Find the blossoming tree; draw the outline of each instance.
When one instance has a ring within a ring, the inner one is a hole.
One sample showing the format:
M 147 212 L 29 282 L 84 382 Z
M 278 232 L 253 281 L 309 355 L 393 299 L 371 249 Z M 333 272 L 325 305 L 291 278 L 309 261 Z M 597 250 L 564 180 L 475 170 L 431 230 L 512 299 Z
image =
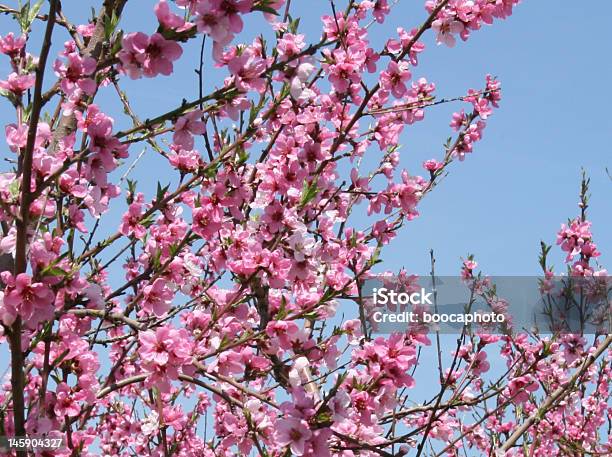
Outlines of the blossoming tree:
M 423 347 L 433 344 L 426 335 L 411 332 L 373 338 L 364 324 L 365 316 L 333 326 L 338 303 L 361 294 L 360 280 L 368 276 L 403 224 L 418 216 L 418 206 L 454 162 L 471 154 L 501 96 L 501 83 L 487 75 L 482 87 L 454 100 L 466 107 L 453 115 L 450 126 L 455 133 L 436 158 L 424 162 L 424 177 L 401 170 L 398 143 L 402 130 L 423 119 L 427 108 L 438 103 L 433 82 L 412 78 L 427 33 L 435 34 L 437 42 L 451 47 L 486 25 L 509 17 L 519 0 L 427 0 L 421 25 L 389 32 L 386 44 L 377 50 L 367 39 L 371 27 L 382 28 L 393 7 L 387 0 L 330 1 L 330 14 L 322 17 L 320 40 L 308 43 L 292 13 L 291 0 L 162 0 L 149 6 L 159 22 L 156 31 L 122 31 L 121 16 L 128 0 L 104 0 L 89 24 L 75 24 L 65 15 L 59 0 L 1 6 L 0 11 L 15 19 L 15 30 L 0 36 L 0 50 L 12 68 L 0 83 L 4 109 L 13 108 L 15 121 L 5 126 L 8 159 L 0 176 L 1 266 L 0 318 L 2 343 L 10 347 L 10 377 L 0 391 L 0 435 L 62 437 L 61 448 L 35 451 L 40 455 L 169 456 L 310 456 L 483 455 L 538 456 L 610 455 L 612 450 L 605 418 L 610 415 L 611 337 L 462 334 L 451 351 L 452 364 L 439 359 L 440 378 L 429 402 L 415 406 L 411 399 Z M 219 87 L 166 112 L 137 114 L 122 87 L 127 79 L 155 78 L 161 86 L 171 79 L 186 44 L 197 39 L 221 77 Z M 586 217 L 587 181 L 583 182 L 581 215 L 560 230 L 559 241 L 575 276 L 606 275 L 593 264 L 598 254 Z M 146 196 L 129 177 L 132 169 L 152 154 L 162 157 L 177 183 Z M 243 22 L 262 14 L 269 20 L 271 38 L 240 42 Z M 99 92 L 115 95 L 131 122 L 120 129 L 101 106 Z M 110 207 L 127 203 L 127 209 L 110 236 L 99 235 Z M 490 376 L 490 357 L 501 358 L 507 369 L 499 376 Z M 463 276 L 475 277 L 475 261 L 464 262 Z M 51 55 L 52 40 L 65 40 L 60 55 Z M 30 39 L 34 28 L 42 30 L 43 40 Z M 550 248 L 544 245 L 542 267 L 550 275 L 545 256 Z M 367 218 L 371 223 L 365 230 L 356 227 Z M 31 452 L 12 448 L 13 456 Z

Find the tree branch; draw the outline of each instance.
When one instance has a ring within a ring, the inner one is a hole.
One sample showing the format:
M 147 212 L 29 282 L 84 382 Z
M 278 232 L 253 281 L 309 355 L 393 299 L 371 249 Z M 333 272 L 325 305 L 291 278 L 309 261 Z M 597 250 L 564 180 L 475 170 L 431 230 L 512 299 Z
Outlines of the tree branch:
M 31 199 L 31 185 L 33 154 L 42 104 L 42 88 L 46 64 L 51 45 L 51 41 L 59 0 L 50 0 L 49 14 L 38 64 L 36 70 L 36 79 L 26 146 L 19 161 L 18 172 L 21 176 L 20 219 L 16 221 L 17 227 L 14 271 L 15 275 L 26 272 L 27 266 L 27 236 Z M 15 436 L 25 436 L 24 376 L 23 367 L 24 361 L 21 344 L 22 323 L 19 315 L 12 326 L 9 337 L 11 356 L 11 382 L 13 398 L 14 422 Z M 26 451 L 18 451 L 18 455 L 25 456 Z
M 578 370 L 574 374 L 566 384 L 559 387 L 553 392 L 543 401 L 541 406 L 524 421 L 512 434 L 496 452 L 497 455 L 503 456 L 518 440 L 524 434 L 535 424 L 541 420 L 547 412 L 557 405 L 559 401 L 563 399 L 567 394 L 571 392 L 571 388 L 575 383 L 588 369 L 607 349 L 612 343 L 612 335 L 608 335 L 592 354 L 589 355 Z

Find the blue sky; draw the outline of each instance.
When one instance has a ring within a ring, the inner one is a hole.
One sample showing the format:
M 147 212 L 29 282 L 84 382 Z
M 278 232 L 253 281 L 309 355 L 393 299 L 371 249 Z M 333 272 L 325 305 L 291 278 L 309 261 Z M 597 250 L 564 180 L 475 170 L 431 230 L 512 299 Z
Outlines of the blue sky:
M 612 184 L 604 169 L 611 166 L 609 145 L 612 138 L 612 120 L 609 115 L 612 91 L 607 83 L 612 75 L 612 64 L 602 56 L 608 54 L 610 45 L 606 30 L 612 15 L 612 3 L 599 1 L 586 7 L 583 2 L 535 1 L 526 0 L 509 19 L 475 33 L 469 41 L 458 45 L 456 49 L 436 48 L 424 57 L 420 69 L 438 83 L 440 94 L 451 95 L 460 92 L 468 85 L 478 85 L 481 75 L 488 72 L 499 77 L 503 86 L 503 99 L 501 107 L 490 120 L 484 138 L 473 155 L 454 168 L 450 176 L 422 205 L 422 217 L 405 230 L 398 243 L 414 256 L 416 265 L 427 268 L 425 250 L 430 247 L 436 249 L 439 270 L 454 273 L 457 258 L 469 251 L 475 254 L 485 272 L 503 275 L 537 273 L 537 251 L 539 240 L 553 241 L 559 223 L 576 214 L 580 170 L 583 166 L 592 177 L 592 196 L 590 212 L 595 237 L 604 253 L 600 259 L 605 266 L 612 244 L 610 191 Z M 429 125 L 419 125 L 408 147 L 419 156 L 438 144 L 448 113 L 441 109 L 429 116 Z

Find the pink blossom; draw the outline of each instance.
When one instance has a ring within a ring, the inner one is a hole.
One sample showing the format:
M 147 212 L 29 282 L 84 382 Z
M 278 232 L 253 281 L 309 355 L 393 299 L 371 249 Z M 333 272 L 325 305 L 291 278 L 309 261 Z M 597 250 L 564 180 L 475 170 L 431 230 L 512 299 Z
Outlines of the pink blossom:
M 278 39 L 277 47 L 280 56 L 287 60 L 300 53 L 305 46 L 304 39 L 304 35 L 300 34 L 296 35 L 289 33 L 285 33 L 279 41 Z
M 237 121 L 239 117 L 240 111 L 248 110 L 250 106 L 249 100 L 244 96 L 238 96 L 229 100 L 228 100 L 222 108 L 221 113 L 225 116 L 235 121 Z
M 305 455 L 304 454 L 306 443 L 310 440 L 312 433 L 310 430 L 306 421 L 295 418 L 284 418 L 278 420 L 277 424 L 276 439 L 278 443 L 284 446 L 289 446 L 293 454 L 299 456 Z
M 161 326 L 154 331 L 150 330 L 141 333 L 139 337 L 140 347 L 140 352 L 144 360 L 158 365 L 175 364 L 185 364 L 189 359 L 190 348 L 186 342 L 186 333 L 184 329 L 178 330 L 170 326 Z
M 314 96 L 315 94 L 308 86 L 307 82 L 311 75 L 314 71 L 315 67 L 311 63 L 305 62 L 298 66 L 295 72 L 295 76 L 291 79 L 290 93 L 295 99 L 299 99 L 304 96 L 305 98 Z
M 0 52 L 14 59 L 18 54 L 22 51 L 26 44 L 26 38 L 23 34 L 16 39 L 12 32 L 10 32 L 3 37 L 0 37 Z
M 359 65 L 347 53 L 341 50 L 336 50 L 332 53 L 326 52 L 326 58 L 332 62 L 326 66 L 329 80 L 333 85 L 335 90 L 342 93 L 347 91 L 351 84 L 355 84 L 359 82 L 360 78 L 359 73 Z
M 84 198 L 87 194 L 87 186 L 80 182 L 79 176 L 77 170 L 73 169 L 69 169 L 59 177 L 59 183 L 60 187 L 63 192 L 68 193 L 78 198 Z
M 521 404 L 527 402 L 529 398 L 529 394 L 538 390 L 538 385 L 534 378 L 528 375 L 527 375 L 514 378 L 509 382 L 507 390 L 507 395 L 513 402 L 517 404 Z
M 151 312 L 158 316 L 161 316 L 169 310 L 174 294 L 168 285 L 167 281 L 161 278 L 156 278 L 153 283 L 148 285 L 143 288 L 143 299 L 141 304 L 142 308 L 149 312 Z
M 250 11 L 253 5 L 253 0 L 214 0 L 213 5 L 221 11 L 224 16 L 228 18 L 231 32 L 235 33 L 239 33 L 242 31 L 243 23 L 240 15 L 247 13 Z
M 398 63 L 394 61 L 391 61 L 386 71 L 381 72 L 380 79 L 381 86 L 383 89 L 391 91 L 394 96 L 398 98 L 402 97 L 406 93 L 407 89 L 405 83 L 411 78 L 411 74 L 408 68 L 408 63 L 403 61 Z
M 5 128 L 6 140 L 10 150 L 17 153 L 20 148 L 24 148 L 26 146 L 27 138 L 27 134 L 28 128 L 26 124 L 22 124 L 18 126 L 15 124 L 8 124 Z
M 366 49 L 366 67 L 368 72 L 371 73 L 375 73 L 377 69 L 376 63 L 380 59 L 380 55 L 371 48 Z
M 144 368 L 150 372 L 150 376 L 147 380 L 147 384 L 157 386 L 164 392 L 170 391 L 170 381 L 177 379 L 179 374 L 190 360 L 191 354 L 191 349 L 188 339 L 188 335 L 185 329 L 176 329 L 169 325 L 165 325 L 158 328 L 154 331 L 150 330 L 140 333 L 138 341 L 140 342 L 139 353 L 142 358 Z
M 155 33 L 149 37 L 145 34 L 141 32 L 135 32 L 127 35 L 123 38 L 123 49 L 119 52 L 118 56 L 122 63 L 123 68 L 132 79 L 136 79 L 144 75 L 146 77 L 156 77 L 158 74 L 169 75 L 173 72 L 173 62 L 179 58 L 182 54 L 182 49 L 179 44 L 171 40 L 167 40 L 159 33 Z
M 387 0 L 376 0 L 372 13 L 377 22 L 381 24 L 384 22 L 385 18 L 390 12 L 390 8 Z
M 486 77 L 486 83 L 485 96 L 491 103 L 495 108 L 499 107 L 499 102 L 501 99 L 501 82 L 496 79 L 489 74 Z
M 262 222 L 267 223 L 267 230 L 271 233 L 275 233 L 279 232 L 284 225 L 285 221 L 284 208 L 275 200 L 272 204 L 268 205 L 265 209 L 262 218 Z
M 76 52 L 71 52 L 66 55 L 67 63 L 57 60 L 54 65 L 54 69 L 57 75 L 61 78 L 61 89 L 69 96 L 73 94 L 78 89 L 88 95 L 92 95 L 96 88 L 96 82 L 90 77 L 96 69 L 96 60 L 90 57 L 82 57 Z
M 241 92 L 255 91 L 262 93 L 266 89 L 265 81 L 261 76 L 266 68 L 266 62 L 255 52 L 251 48 L 247 48 L 240 55 L 233 58 L 228 64 L 228 68 L 234 76 L 234 82 L 236 86 Z
M 5 305 L 4 300 L 4 292 L 0 290 L 0 320 L 4 325 L 9 326 L 13 324 L 17 316 L 17 313 L 14 307 Z
M 127 212 L 122 216 L 122 222 L 120 226 L 120 232 L 127 236 L 133 236 L 142 240 L 146 234 L 146 228 L 141 224 L 142 214 L 142 204 L 135 202 L 129 205 L 129 207 Z
M 194 143 L 193 135 L 200 135 L 204 134 L 206 130 L 204 122 L 201 121 L 202 113 L 200 110 L 194 110 L 179 118 L 176 122 L 174 127 L 173 142 L 178 145 L 187 150 L 193 149 Z
M 193 232 L 199 235 L 206 239 L 210 239 L 220 230 L 222 223 L 222 215 L 218 208 L 216 208 L 211 205 L 206 205 L 206 206 L 195 209 L 193 213 Z
M 570 364 L 574 362 L 574 361 L 583 357 L 586 342 L 585 338 L 581 337 L 577 335 L 562 335 L 562 342 L 564 349 L 564 356 L 566 361 Z
M 395 194 L 393 202 L 396 206 L 401 208 L 409 220 L 419 215 L 416 210 L 416 207 L 421 197 L 422 191 L 426 184 L 424 180 L 419 176 L 410 176 L 406 171 L 402 171 L 402 183 L 391 186 L 390 191 Z
M 463 262 L 463 266 L 467 269 L 469 270 L 473 270 L 477 267 L 478 263 L 472 260 L 466 260 Z
M 243 22 L 240 15 L 249 12 L 253 4 L 253 0 L 201 0 L 197 3 L 196 10 L 197 14 L 196 21 L 198 31 L 208 34 L 217 43 L 224 45 L 229 43 L 233 38 L 234 34 L 242 32 Z
M 486 372 L 490 369 L 490 364 L 487 360 L 487 355 L 485 351 L 479 351 L 475 356 L 471 365 L 471 370 L 475 376 L 479 376 Z
M 89 38 L 93 35 L 95 28 L 95 24 L 93 23 L 88 23 L 86 24 L 81 24 L 77 25 L 76 29 L 77 31 L 81 36 Z
M 487 455 L 504 444 L 549 393 L 565 385 L 583 359 L 594 363 L 565 391 L 563 400 L 531 425 L 529 443 L 533 457 L 559 454 L 558 437 L 564 436 L 568 448 L 603 456 L 609 451 L 600 438 L 608 415 L 610 367 L 608 352 L 595 361 L 588 359 L 605 337 L 475 334 L 443 357 L 441 375 L 448 390 L 438 412 L 413 392 L 420 366 L 437 349 L 419 327 L 386 336 L 363 335 L 358 302 L 364 280 L 380 277 L 388 283 L 392 272 L 374 275 L 382 250 L 420 210 L 420 204 L 447 163 L 473 152 L 500 97 L 500 83 L 487 75 L 485 89 L 472 89 L 463 99 L 471 110 L 455 113 L 450 126 L 459 133 L 440 152 L 444 158 L 425 160 L 426 178 L 408 173 L 398 146 L 407 127 L 423 119 L 436 86 L 424 78 L 411 80 L 411 72 L 424 48 L 418 29 L 391 31 L 391 38 L 373 34 L 372 21 L 386 22 L 394 5 L 387 0 L 363 0 L 322 19 L 323 35 L 302 36 L 292 1 L 285 21 L 283 0 L 162 0 L 154 2 L 156 34 L 118 32 L 100 42 L 103 23 L 96 21 L 72 30 L 55 65 L 56 75 L 42 113 L 55 121 L 38 123 L 32 156 L 32 182 L 21 183 L 23 154 L 29 127 L 29 99 L 16 108 L 16 122 L 5 127 L 8 147 L 19 155 L 8 160 L 9 173 L 0 173 L 1 233 L 0 342 L 4 342 L 20 316 L 27 432 L 62 438 L 85 457 L 96 455 L 250 455 L 325 457 L 393 453 L 406 456 L 427 434 L 441 453 Z M 202 111 L 192 99 L 152 114 L 137 113 L 138 97 L 124 107 L 130 116 L 117 133 L 114 120 L 86 95 L 96 92 L 102 103 L 114 82 L 127 92 L 133 84 L 120 79 L 161 76 L 174 70 L 183 42 L 211 46 L 215 62 L 204 61 Z M 517 0 L 427 0 L 434 28 L 422 32 L 450 44 L 498 18 L 508 17 Z M 606 270 L 592 264 L 599 254 L 586 213 L 586 197 L 579 216 L 561 228 L 557 242 L 567 257 L 569 274 L 605 278 Z M 493 282 L 482 278 L 471 255 L 461 265 L 462 278 L 494 311 L 508 313 L 508 303 L 496 296 Z M 25 273 L 13 276 L 17 247 L 20 193 L 27 185 L 33 190 L 25 239 Z M 15 76 L 31 73 L 38 63 L 13 36 L 0 40 Z M 271 8 L 280 16 L 251 43 L 230 44 L 249 16 L 267 26 L 258 13 L 272 17 Z M 119 220 L 101 217 L 125 188 L 127 207 Z M 7 381 L 0 397 L 8 413 L 4 427 L 14 435 L 12 395 Z M 393 276 L 407 291 L 417 287 L 417 277 L 403 269 Z M 141 177 L 149 173 L 172 185 L 157 194 Z M 154 146 L 151 153 L 130 157 L 128 145 L 146 142 Z M 214 423 L 209 440 L 198 427 L 206 417 Z M 491 405 L 499 410 L 479 422 L 477 413 Z M 501 380 L 490 371 L 494 361 L 507 375 Z M 207 126 L 205 152 L 194 149 Z M 57 126 L 74 117 L 67 135 Z M 522 448 L 513 444 L 507 457 L 518 457 Z M 552 279 L 551 256 L 541 265 Z M 372 303 L 365 299 L 362 311 L 371 316 Z M 21 89 L 14 76 L 11 101 Z
M 172 12 L 171 11 L 169 6 L 167 0 L 161 0 L 154 6 L 154 11 L 159 22 L 164 28 L 169 29 L 175 29 L 179 31 L 185 26 L 185 22 L 184 18 Z
M 56 400 L 54 410 L 55 414 L 60 418 L 69 417 L 75 417 L 79 414 L 81 409 L 78 403 L 78 399 L 81 395 L 76 395 L 66 383 L 61 383 L 56 390 Z
M 219 11 L 216 11 L 210 6 L 211 0 L 205 0 L 198 3 L 198 15 L 196 19 L 197 30 L 210 36 L 217 43 L 224 45 L 232 41 L 233 35 L 230 30 L 229 19 L 225 16 L 221 15 Z
M 20 97 L 25 91 L 33 86 L 35 81 L 35 75 L 33 74 L 18 75 L 18 74 L 14 72 L 8 75 L 8 80 L 0 80 L 0 88 L 13 93 L 15 96 Z
M 201 162 L 200 154 L 196 151 L 192 150 L 184 150 L 179 148 L 175 148 L 169 155 L 169 161 L 172 165 L 178 169 L 183 172 L 191 172 L 196 171 Z
M 6 140 L 10 150 L 17 153 L 19 149 L 25 147 L 27 143 L 27 138 L 28 128 L 27 124 L 22 124 L 18 126 L 15 124 L 8 124 L 5 128 Z M 40 152 L 46 142 L 50 139 L 51 135 L 49 125 L 43 122 L 38 124 L 36 133 L 35 144 L 34 144 L 36 152 Z
M 456 131 L 459 131 L 463 126 L 466 121 L 466 117 L 464 109 L 459 112 L 457 112 L 453 113 L 452 118 L 450 125 L 451 128 Z
M 292 341 L 296 340 L 300 337 L 299 333 L 299 329 L 294 322 L 286 321 L 274 321 L 267 324 L 266 332 L 274 344 L 278 344 L 281 348 L 287 350 L 292 347 Z
M 9 314 L 20 315 L 24 320 L 28 320 L 32 319 L 35 323 L 48 319 L 52 316 L 53 309 L 54 293 L 49 287 L 42 283 L 38 282 L 33 282 L 32 277 L 25 273 L 18 274 L 15 278 L 6 271 L 1 278 L 7 286 L 5 290 L 4 301 L 4 305 Z
M 479 92 L 472 89 L 468 90 L 468 97 L 466 97 L 466 101 L 470 101 L 474 107 L 474 111 L 483 119 L 487 119 L 488 117 L 493 111 L 487 98 L 482 96 Z
M 436 19 L 432 24 L 432 28 L 437 34 L 436 41 L 438 45 L 443 44 L 447 45 L 449 47 L 454 47 L 456 43 L 456 39 L 454 35 L 460 33 L 464 30 L 464 25 L 459 21 L 454 20 L 451 18 L 446 19 Z
M 579 254 L 586 256 L 587 258 L 598 257 L 600 254 L 592 240 L 591 225 L 591 221 L 583 221 L 577 218 L 570 222 L 568 225 L 562 224 L 561 229 L 557 235 L 557 245 L 560 245 L 562 250 L 568 253 L 565 261 L 569 261 Z
M 423 168 L 427 170 L 427 171 L 434 172 L 439 170 L 443 168 L 444 164 L 434 159 L 431 159 L 424 162 L 423 163 Z

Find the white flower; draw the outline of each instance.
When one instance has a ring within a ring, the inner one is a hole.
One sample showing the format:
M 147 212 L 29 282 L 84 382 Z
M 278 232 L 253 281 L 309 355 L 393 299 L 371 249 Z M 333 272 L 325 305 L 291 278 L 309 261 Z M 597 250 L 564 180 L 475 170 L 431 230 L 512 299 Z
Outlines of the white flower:
M 305 83 L 313 72 L 315 68 L 312 64 L 306 62 L 299 65 L 296 72 L 296 75 L 299 80 Z
M 144 435 L 149 436 L 154 434 L 158 431 L 159 425 L 159 416 L 156 411 L 152 411 L 151 414 L 144 419 L 141 424 L 141 430 Z
M 309 360 L 305 357 L 298 357 L 295 361 L 293 366 L 290 370 L 288 374 L 289 382 L 294 388 L 302 384 L 302 382 L 307 382 L 308 380 L 304 372 L 304 371 L 309 365 Z
M 302 225 L 296 228 L 293 233 L 288 239 L 288 243 L 294 252 L 294 257 L 296 261 L 301 262 L 305 260 L 307 255 L 308 256 L 311 254 L 316 244 L 314 238 L 306 236 L 306 227 Z
M 198 277 L 202 275 L 203 271 L 201 267 L 196 263 L 196 257 L 193 255 L 189 254 L 185 256 L 183 260 L 185 269 L 192 275 Z
M 306 62 L 301 64 L 300 64 L 296 70 L 295 76 L 291 79 L 290 92 L 291 96 L 295 99 L 306 98 L 310 98 L 316 94 L 309 88 L 307 83 L 310 76 L 313 72 L 315 68 L 312 64 Z

